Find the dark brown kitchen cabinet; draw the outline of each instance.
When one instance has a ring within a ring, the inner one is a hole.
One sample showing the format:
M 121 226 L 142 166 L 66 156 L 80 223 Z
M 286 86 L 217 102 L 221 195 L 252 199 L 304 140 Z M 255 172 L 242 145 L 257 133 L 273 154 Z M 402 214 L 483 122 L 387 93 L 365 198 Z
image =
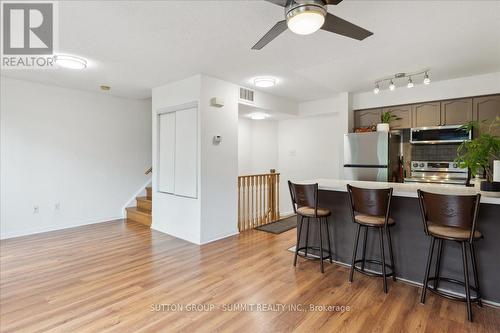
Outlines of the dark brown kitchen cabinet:
M 441 122 L 441 104 L 438 100 L 438 102 L 431 102 L 416 104 L 414 104 L 412 109 L 413 125 L 412 127 L 419 127 L 440 126 Z
M 467 123 L 473 120 L 472 98 L 466 98 L 464 99 L 448 100 L 441 102 L 441 125 L 462 125 Z
M 400 129 L 411 128 L 411 105 L 401 105 L 403 106 L 398 106 L 383 108 L 382 111 L 385 112 L 391 112 L 391 114 L 399 118 L 401 119 L 393 120 L 390 124 L 390 128 L 393 129 Z
M 481 123 L 484 122 L 482 125 L 484 131 L 484 127 L 497 117 L 500 117 L 500 95 L 493 95 L 489 96 L 473 98 L 473 118 Z M 493 133 L 495 135 L 500 136 L 500 128 L 497 126 Z
M 355 124 L 355 128 L 366 127 L 372 126 L 372 125 L 380 123 L 380 120 L 382 109 L 378 108 L 374 109 L 372 109 L 360 110 L 354 111 Z

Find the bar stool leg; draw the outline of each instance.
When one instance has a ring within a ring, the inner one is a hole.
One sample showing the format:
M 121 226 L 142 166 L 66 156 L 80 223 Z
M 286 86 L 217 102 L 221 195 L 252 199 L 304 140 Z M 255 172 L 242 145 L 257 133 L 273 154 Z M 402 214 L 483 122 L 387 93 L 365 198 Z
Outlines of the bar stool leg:
M 422 289 L 421 302 L 423 304 L 425 303 L 426 293 L 428 281 L 432 259 L 435 242 L 435 237 L 432 237 L 432 238 L 429 250 L 425 275 Z
M 439 286 L 439 279 L 440 273 L 441 259 L 443 247 L 443 241 L 442 239 L 438 239 L 438 244 L 437 261 L 436 263 L 434 276 L 435 278 L 433 285 L 434 290 L 437 290 Z
M 473 243 L 469 243 L 470 250 L 471 254 L 473 269 L 474 276 L 475 286 L 477 290 L 478 298 L 478 306 L 481 307 L 482 307 L 481 295 L 479 284 L 478 274 L 477 267 L 477 262 L 476 257 L 474 244 Z
M 364 237 L 363 244 L 362 257 L 361 270 L 364 271 L 365 267 L 366 251 L 367 243 L 368 227 L 365 226 L 364 229 Z
M 471 323 L 472 321 L 472 312 L 470 298 L 470 294 L 468 272 L 468 261 L 465 242 L 461 242 L 462 250 L 463 267 L 464 271 L 465 288 L 467 305 L 467 311 L 468 319 Z
M 377 228 L 379 229 L 380 241 L 381 258 L 382 266 L 383 283 L 384 293 L 388 293 L 387 283 L 386 278 L 385 256 L 384 243 L 383 236 L 383 232 L 382 228 Z
M 389 227 L 386 228 L 389 245 L 389 251 L 391 263 L 392 270 L 393 274 L 392 279 L 393 277 L 393 281 L 396 281 L 396 274 L 394 258 L 393 254 L 392 241 Z
M 325 222 L 327 235 L 328 247 L 329 251 L 329 255 L 330 263 L 333 263 L 332 258 L 332 252 L 330 236 L 328 220 L 328 218 L 325 218 Z
M 351 268 L 349 278 L 349 282 L 352 282 L 353 280 L 354 268 L 356 257 L 357 249 L 358 245 L 359 237 L 361 226 L 359 223 L 355 239 L 355 243 L 353 251 L 351 266 Z
M 295 253 L 294 257 L 294 261 L 293 265 L 296 266 L 298 253 L 300 245 L 299 246 L 303 222 L 303 216 L 301 216 L 301 217 L 298 228 L 299 228 L 297 234 L 297 240 Z
M 305 256 L 307 259 L 308 251 L 308 247 L 309 233 L 309 229 L 310 225 L 309 218 L 306 218 L 307 226 L 306 231 L 306 235 L 305 252 Z
M 323 243 L 322 230 L 322 226 L 321 219 L 319 219 L 319 230 L 320 248 L 320 269 L 321 273 L 324 273 L 323 253 Z

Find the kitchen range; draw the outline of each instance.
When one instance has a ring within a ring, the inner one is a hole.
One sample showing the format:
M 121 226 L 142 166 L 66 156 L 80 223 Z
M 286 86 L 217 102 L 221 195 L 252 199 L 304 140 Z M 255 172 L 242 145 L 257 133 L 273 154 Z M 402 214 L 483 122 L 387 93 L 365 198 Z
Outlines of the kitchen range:
M 459 167 L 457 163 L 451 162 L 411 161 L 411 176 L 404 179 L 404 182 L 429 183 L 450 184 L 465 185 L 468 177 L 468 170 Z
M 472 138 L 472 133 L 458 125 L 414 128 L 388 132 L 354 133 L 346 134 L 344 140 L 344 179 L 349 180 L 389 182 L 426 183 L 466 185 L 468 177 L 468 170 L 460 167 L 454 161 L 459 144 Z M 405 165 L 405 160 L 410 162 Z

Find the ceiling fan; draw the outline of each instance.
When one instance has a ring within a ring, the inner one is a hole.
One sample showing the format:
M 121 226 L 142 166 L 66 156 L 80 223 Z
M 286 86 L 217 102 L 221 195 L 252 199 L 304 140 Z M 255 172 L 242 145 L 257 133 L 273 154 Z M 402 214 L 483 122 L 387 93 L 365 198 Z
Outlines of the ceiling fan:
M 326 6 L 339 4 L 342 0 L 265 0 L 285 8 L 286 19 L 278 22 L 251 48 L 255 50 L 260 50 L 279 35 L 288 29 L 298 34 L 305 35 L 311 34 L 320 29 L 355 39 L 362 40 L 374 34 L 367 30 L 334 15 L 328 13 Z

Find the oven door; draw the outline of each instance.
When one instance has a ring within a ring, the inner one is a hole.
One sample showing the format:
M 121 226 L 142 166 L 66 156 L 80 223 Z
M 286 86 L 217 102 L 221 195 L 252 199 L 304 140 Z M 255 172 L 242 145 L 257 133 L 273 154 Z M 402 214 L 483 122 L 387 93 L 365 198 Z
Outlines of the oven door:
M 438 126 L 436 127 L 432 127 L 412 128 L 410 132 L 410 143 L 415 144 L 428 144 L 451 143 L 460 143 L 466 140 L 470 140 L 472 137 L 471 131 L 464 129 L 460 126 Z

